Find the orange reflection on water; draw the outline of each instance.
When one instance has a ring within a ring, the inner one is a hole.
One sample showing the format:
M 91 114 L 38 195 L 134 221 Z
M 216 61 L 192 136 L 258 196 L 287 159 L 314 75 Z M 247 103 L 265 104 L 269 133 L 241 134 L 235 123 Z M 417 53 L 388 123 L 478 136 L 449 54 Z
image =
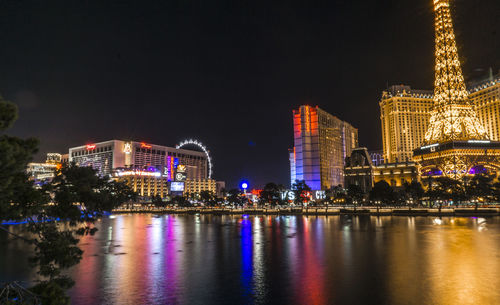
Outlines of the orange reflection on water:
M 397 304 L 404 302 L 408 304 L 439 304 L 443 305 L 468 304 L 498 304 L 500 297 L 499 289 L 500 279 L 497 275 L 500 269 L 500 261 L 498 255 L 498 245 L 491 244 L 491 238 L 486 231 L 480 232 L 482 223 L 478 224 L 476 231 L 470 229 L 471 222 L 477 223 L 478 219 L 470 218 L 429 219 L 417 229 L 409 227 L 411 234 L 392 234 L 393 238 L 388 259 L 388 270 L 392 303 Z M 415 247 L 417 243 L 421 248 Z

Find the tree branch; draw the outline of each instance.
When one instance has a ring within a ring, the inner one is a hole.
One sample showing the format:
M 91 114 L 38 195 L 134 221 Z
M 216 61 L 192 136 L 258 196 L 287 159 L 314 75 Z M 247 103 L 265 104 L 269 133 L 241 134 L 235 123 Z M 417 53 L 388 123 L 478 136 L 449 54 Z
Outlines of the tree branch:
M 27 238 L 12 232 L 11 232 L 4 227 L 0 225 L 0 230 L 2 230 L 9 234 L 14 236 L 15 237 L 19 239 L 21 239 L 28 243 L 32 244 L 35 241 Z

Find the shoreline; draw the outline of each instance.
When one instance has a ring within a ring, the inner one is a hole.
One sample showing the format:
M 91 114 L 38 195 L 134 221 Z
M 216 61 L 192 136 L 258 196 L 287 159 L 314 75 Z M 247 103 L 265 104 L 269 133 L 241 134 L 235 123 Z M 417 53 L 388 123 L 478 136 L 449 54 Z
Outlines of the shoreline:
M 360 208 L 340 207 L 315 208 L 274 208 L 270 209 L 264 208 L 246 208 L 240 209 L 218 208 L 161 208 L 139 209 L 117 209 L 112 211 L 113 214 L 138 213 L 169 214 L 197 214 L 220 215 L 319 215 L 356 215 L 379 216 L 453 216 L 461 217 L 490 216 L 500 216 L 500 208 L 466 208 L 443 208 L 440 210 L 436 208 L 388 208 L 364 207 Z

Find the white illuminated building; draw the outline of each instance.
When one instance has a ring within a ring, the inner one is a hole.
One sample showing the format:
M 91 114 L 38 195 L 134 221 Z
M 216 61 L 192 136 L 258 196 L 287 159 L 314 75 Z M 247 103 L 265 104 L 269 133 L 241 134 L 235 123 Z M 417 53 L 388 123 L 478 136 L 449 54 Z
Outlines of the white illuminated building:
M 89 144 L 71 148 L 69 150 L 69 161 L 75 163 L 80 166 L 90 166 L 97 170 L 100 175 L 111 175 L 114 169 L 121 168 L 142 169 L 148 167 L 153 167 L 159 170 L 163 176 L 168 176 L 169 180 L 173 180 L 176 166 L 179 164 L 185 165 L 187 178 L 192 179 L 206 179 L 209 175 L 209 165 L 208 158 L 205 152 L 169 147 L 141 142 L 117 140 L 108 141 Z

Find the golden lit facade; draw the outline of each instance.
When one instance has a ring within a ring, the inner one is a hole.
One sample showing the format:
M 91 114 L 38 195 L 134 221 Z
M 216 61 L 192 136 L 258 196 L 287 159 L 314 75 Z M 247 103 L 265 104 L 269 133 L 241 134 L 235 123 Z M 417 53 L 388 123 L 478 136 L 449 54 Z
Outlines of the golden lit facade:
M 371 159 L 372 159 L 366 148 L 361 147 L 354 149 L 350 157 L 346 158 L 346 162 L 344 170 L 345 180 L 345 184 L 348 188 L 349 185 L 358 185 L 364 193 L 369 193 L 375 183 L 383 181 L 394 187 L 403 187 L 413 181 L 419 181 L 418 169 L 416 163 L 412 161 L 405 162 L 389 163 L 374 164 Z
M 374 167 L 373 172 L 373 182 L 376 183 L 380 181 L 385 181 L 390 185 L 394 187 L 403 187 L 406 183 L 410 183 L 414 181 L 419 181 L 419 175 L 416 163 L 411 161 L 408 162 L 386 163 Z
M 217 184 L 215 180 L 211 179 L 186 179 L 185 181 L 185 185 L 184 194 L 198 194 L 203 191 L 208 191 L 214 194 L 218 193 L 217 192 Z
M 419 163 L 421 172 L 424 176 L 443 175 L 457 179 L 467 175 L 490 171 L 497 171 L 500 167 L 500 143 L 489 140 L 485 129 L 482 125 L 470 100 L 465 85 L 458 56 L 448 0 L 434 0 L 435 18 L 436 65 L 435 70 L 434 105 L 431 115 L 423 146 L 414 150 L 414 160 Z
M 294 133 L 294 148 L 289 151 L 291 171 L 291 184 L 298 180 L 304 180 L 307 185 L 313 190 L 325 190 L 335 186 L 344 184 L 344 176 L 343 171 L 345 158 L 351 154 L 353 148 L 357 147 L 358 143 L 358 130 L 348 123 L 341 120 L 316 106 L 314 107 L 303 105 L 298 109 L 293 111 Z
M 400 162 L 404 162 L 408 160 L 412 160 L 414 149 L 422 145 L 429 122 L 430 115 L 433 105 L 433 97 L 431 91 L 421 90 L 412 90 L 409 86 L 399 85 L 397 86 L 392 86 L 387 90 L 383 91 L 381 99 L 379 103 L 380 107 L 380 115 L 382 132 L 383 150 L 383 155 L 385 162 L 391 163 Z
M 158 194 L 162 199 L 168 196 L 168 177 L 160 174 L 159 172 L 143 170 L 119 169 L 121 170 L 116 171 L 114 175 L 117 181 L 123 182 L 133 190 L 139 196 L 143 199 L 150 198 Z
M 487 79 L 473 83 L 469 87 L 469 97 L 482 125 L 485 129 L 491 141 L 500 141 L 500 73 L 495 76 L 490 75 Z

